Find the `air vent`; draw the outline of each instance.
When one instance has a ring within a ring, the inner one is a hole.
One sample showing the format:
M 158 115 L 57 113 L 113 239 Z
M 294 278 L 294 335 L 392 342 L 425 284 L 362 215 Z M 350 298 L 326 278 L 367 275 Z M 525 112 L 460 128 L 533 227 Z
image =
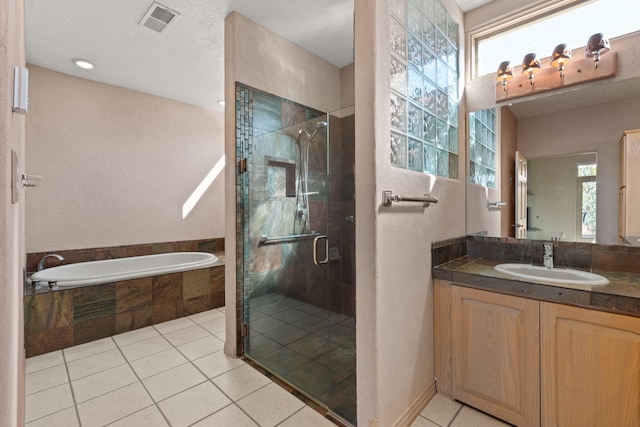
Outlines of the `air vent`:
M 154 2 L 153 3 L 140 22 L 141 25 L 160 33 L 164 32 L 172 23 L 176 21 L 180 14 L 158 3 Z

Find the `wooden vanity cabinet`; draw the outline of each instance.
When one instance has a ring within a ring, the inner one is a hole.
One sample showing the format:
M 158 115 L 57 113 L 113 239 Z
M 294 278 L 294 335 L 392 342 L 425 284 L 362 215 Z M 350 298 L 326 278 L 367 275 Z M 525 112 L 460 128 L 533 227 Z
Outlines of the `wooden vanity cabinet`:
M 436 365 L 438 390 L 443 393 L 518 426 L 540 426 L 539 333 L 539 302 L 527 299 L 453 285 L 441 281 L 435 297 L 449 306 L 440 306 L 440 314 L 449 317 L 436 322 L 437 329 L 441 331 L 437 340 L 444 334 L 450 342 L 440 342 Z M 450 335 L 441 330 L 447 327 L 446 322 L 450 328 Z
M 542 389 L 542 426 L 549 427 L 640 426 L 640 318 L 607 313 L 557 304 L 542 302 L 541 307 L 541 367 Z
M 437 391 L 518 426 L 569 427 L 640 426 L 640 318 L 545 302 L 454 285 L 445 280 L 435 280 L 436 381 Z

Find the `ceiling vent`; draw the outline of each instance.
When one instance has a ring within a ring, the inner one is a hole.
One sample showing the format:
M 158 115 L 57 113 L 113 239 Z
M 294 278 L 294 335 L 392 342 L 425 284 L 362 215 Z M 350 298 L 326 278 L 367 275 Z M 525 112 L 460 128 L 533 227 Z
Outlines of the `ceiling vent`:
M 142 19 L 139 24 L 151 29 L 159 33 L 164 32 L 170 25 L 176 21 L 180 14 L 154 1 L 151 6 Z

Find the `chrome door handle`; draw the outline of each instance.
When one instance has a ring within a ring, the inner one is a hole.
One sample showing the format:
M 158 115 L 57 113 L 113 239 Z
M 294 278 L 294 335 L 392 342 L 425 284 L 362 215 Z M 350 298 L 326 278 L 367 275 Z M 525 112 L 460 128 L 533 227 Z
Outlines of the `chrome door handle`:
M 315 264 L 318 265 L 326 264 L 328 262 L 329 258 L 329 250 L 328 240 L 327 236 L 322 235 L 314 238 L 313 245 L 313 259 Z M 324 240 L 325 244 L 325 259 L 323 260 L 318 260 L 317 255 L 317 245 L 319 240 Z

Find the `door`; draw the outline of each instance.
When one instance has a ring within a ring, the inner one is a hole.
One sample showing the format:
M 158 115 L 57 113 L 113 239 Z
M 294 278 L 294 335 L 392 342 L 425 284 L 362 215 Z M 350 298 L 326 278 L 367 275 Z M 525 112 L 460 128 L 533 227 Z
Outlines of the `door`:
M 244 350 L 247 357 L 344 420 L 355 424 L 356 412 L 355 371 L 355 319 L 353 283 L 343 273 L 353 258 L 345 241 L 354 241 L 346 236 L 353 233 L 353 203 L 344 199 L 341 168 L 331 163 L 333 159 L 343 162 L 344 145 L 354 143 L 344 132 L 344 116 L 315 115 L 311 118 L 272 132 L 260 133 L 256 131 L 246 150 L 246 171 L 243 176 L 242 206 L 243 212 L 243 282 Z M 259 108 L 254 106 L 254 124 Z M 254 101 L 268 95 L 254 96 Z M 314 111 L 308 108 L 306 118 Z
M 548 427 L 640 426 L 640 319 L 632 317 L 543 302 L 541 306 L 541 331 L 542 425 Z
M 527 159 L 523 157 L 519 151 L 516 151 L 516 163 L 515 167 L 516 171 L 515 176 L 516 176 L 515 213 L 516 222 L 515 223 L 515 234 L 516 238 L 525 239 L 527 238 Z
M 452 286 L 452 333 L 453 397 L 518 426 L 540 426 L 539 338 L 539 301 L 456 286 Z

